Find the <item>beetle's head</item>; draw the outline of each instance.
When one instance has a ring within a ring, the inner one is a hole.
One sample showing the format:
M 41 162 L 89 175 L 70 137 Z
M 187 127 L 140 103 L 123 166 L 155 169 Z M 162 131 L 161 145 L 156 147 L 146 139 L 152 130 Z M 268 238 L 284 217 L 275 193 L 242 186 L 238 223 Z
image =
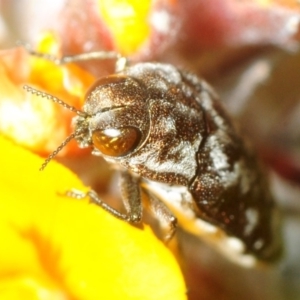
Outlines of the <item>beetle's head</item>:
M 125 156 L 139 148 L 147 136 L 149 128 L 149 117 L 147 113 L 147 97 L 146 88 L 138 81 L 128 76 L 120 75 L 112 75 L 97 80 L 87 93 L 83 108 L 84 116 L 80 115 L 74 118 L 75 132 L 79 132 L 75 137 L 80 147 L 84 148 L 91 146 L 94 148 L 93 154 L 106 156 L 116 158 Z
M 149 126 L 149 116 L 145 113 L 147 104 L 146 102 L 147 96 L 146 89 L 143 84 L 128 76 L 120 75 L 113 75 L 98 79 L 86 94 L 85 103 L 82 111 L 78 110 L 59 99 L 53 96 L 27 86 L 23 87 L 28 91 L 58 103 L 68 109 L 73 111 L 78 115 L 73 119 L 74 131 L 46 160 L 40 169 L 44 169 L 50 160 L 56 156 L 67 144 L 71 139 L 75 138 L 81 148 L 94 147 L 93 154 L 106 156 L 116 158 L 125 156 L 139 148 L 147 137 Z

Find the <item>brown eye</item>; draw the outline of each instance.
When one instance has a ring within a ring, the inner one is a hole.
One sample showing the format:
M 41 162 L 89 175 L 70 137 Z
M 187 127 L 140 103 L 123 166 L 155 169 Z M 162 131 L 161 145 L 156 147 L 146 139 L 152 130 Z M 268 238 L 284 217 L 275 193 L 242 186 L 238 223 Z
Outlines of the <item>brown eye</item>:
M 123 127 L 125 128 L 114 129 L 114 128 L 102 130 L 94 131 L 92 135 L 93 144 L 96 148 L 104 154 L 115 157 L 123 156 L 135 149 L 139 142 L 141 137 L 141 133 L 137 128 L 133 127 Z

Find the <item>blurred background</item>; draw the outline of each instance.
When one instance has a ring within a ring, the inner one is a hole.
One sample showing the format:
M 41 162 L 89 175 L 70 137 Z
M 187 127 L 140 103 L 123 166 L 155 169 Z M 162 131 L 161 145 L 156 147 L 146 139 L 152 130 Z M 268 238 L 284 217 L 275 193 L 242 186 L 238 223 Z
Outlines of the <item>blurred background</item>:
M 246 269 L 228 261 L 200 240 L 180 230 L 179 235 L 179 260 L 187 283 L 189 299 L 240 299 L 295 300 L 300 299 L 300 53 L 300 2 L 295 0 L 183 0 L 111 1 L 47 0 L 0 0 L 0 46 L 4 53 L 16 47 L 16 41 L 22 41 L 36 47 L 44 33 L 50 31 L 57 37 L 60 54 L 74 54 L 100 50 L 115 50 L 129 57 L 132 63 L 143 61 L 158 61 L 170 63 L 193 72 L 204 78 L 215 88 L 226 108 L 239 125 L 245 137 L 251 141 L 268 170 L 272 191 L 284 216 L 283 229 L 285 252 L 283 260 L 276 265 L 260 269 Z M 114 183 L 111 179 L 111 171 L 100 158 L 94 158 L 87 152 L 80 153 L 73 149 L 65 151 L 59 159 L 77 173 L 85 183 L 91 185 L 103 195 L 113 193 Z M 80 67 L 96 78 L 113 72 L 113 61 L 79 63 Z M 47 149 L 42 149 L 39 143 L 24 146 L 45 156 L 63 140 L 59 135 Z M 14 70 L 16 76 L 23 75 L 26 62 L 22 61 Z M 0 121 L 0 132 L 7 136 L 11 134 L 4 123 Z M 1 101 L 8 101 L 0 96 L 0 117 L 1 113 Z M 13 122 L 12 126 L 22 126 Z

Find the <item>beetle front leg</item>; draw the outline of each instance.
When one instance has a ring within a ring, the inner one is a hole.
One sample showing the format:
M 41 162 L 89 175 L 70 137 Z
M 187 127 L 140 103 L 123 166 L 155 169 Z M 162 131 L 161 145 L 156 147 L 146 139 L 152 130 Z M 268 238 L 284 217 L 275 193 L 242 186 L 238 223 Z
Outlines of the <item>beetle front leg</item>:
M 124 206 L 126 210 L 126 213 L 122 213 L 117 210 L 106 203 L 99 197 L 96 191 L 92 190 L 85 192 L 78 191 L 73 189 L 66 192 L 65 195 L 77 199 L 83 199 L 87 197 L 90 197 L 90 202 L 100 206 L 102 208 L 114 216 L 124 221 L 134 223 L 139 223 L 142 218 L 142 209 L 140 187 L 140 179 L 132 176 L 127 172 L 121 172 L 120 184 L 121 190 L 121 195 Z
M 88 197 L 90 198 L 90 202 L 100 206 L 102 208 L 111 214 L 115 217 L 127 222 L 131 221 L 129 216 L 127 214 L 121 213 L 103 201 L 98 195 L 96 191 L 92 190 L 91 190 L 87 192 L 83 192 L 75 190 L 71 190 L 66 192 L 66 195 L 73 198 L 78 199 L 80 200 L 85 198 Z
M 142 217 L 142 208 L 141 199 L 140 186 L 140 182 L 139 178 L 137 178 L 131 175 L 127 172 L 121 172 L 120 181 L 121 194 L 124 205 L 127 212 L 128 220 L 130 222 L 134 223 L 138 223 L 141 221 Z

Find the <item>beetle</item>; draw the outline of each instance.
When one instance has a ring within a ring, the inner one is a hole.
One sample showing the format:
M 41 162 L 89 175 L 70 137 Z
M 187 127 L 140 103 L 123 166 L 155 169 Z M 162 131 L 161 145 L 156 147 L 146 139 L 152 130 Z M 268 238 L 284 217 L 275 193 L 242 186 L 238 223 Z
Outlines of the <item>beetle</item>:
M 52 60 L 57 63 L 82 60 L 93 58 L 108 59 L 115 58 L 119 69 L 116 73 L 97 80 L 87 92 L 82 110 L 78 110 L 53 96 L 26 86 L 27 91 L 46 97 L 77 113 L 73 120 L 74 124 L 74 132 L 48 157 L 41 169 L 74 137 L 81 148 L 91 147 L 94 155 L 101 156 L 110 163 L 117 166 L 121 174 L 120 179 L 121 195 L 127 213 L 121 213 L 102 201 L 93 190 L 87 194 L 93 201 L 120 219 L 133 223 L 139 223 L 142 219 L 142 195 L 146 195 L 147 201 L 160 220 L 170 227 L 168 238 L 175 232 L 177 217 L 182 227 L 207 239 L 239 262 L 250 265 L 257 261 L 271 261 L 280 255 L 281 248 L 278 210 L 269 190 L 266 177 L 254 153 L 246 144 L 222 106 L 216 94 L 209 84 L 192 73 L 181 70 L 170 64 L 147 62 L 128 65 L 126 59 L 112 52 L 96 52 L 90 55 L 85 54 L 57 59 L 29 50 L 31 54 Z M 73 192 L 73 196 L 81 197 L 86 196 Z

